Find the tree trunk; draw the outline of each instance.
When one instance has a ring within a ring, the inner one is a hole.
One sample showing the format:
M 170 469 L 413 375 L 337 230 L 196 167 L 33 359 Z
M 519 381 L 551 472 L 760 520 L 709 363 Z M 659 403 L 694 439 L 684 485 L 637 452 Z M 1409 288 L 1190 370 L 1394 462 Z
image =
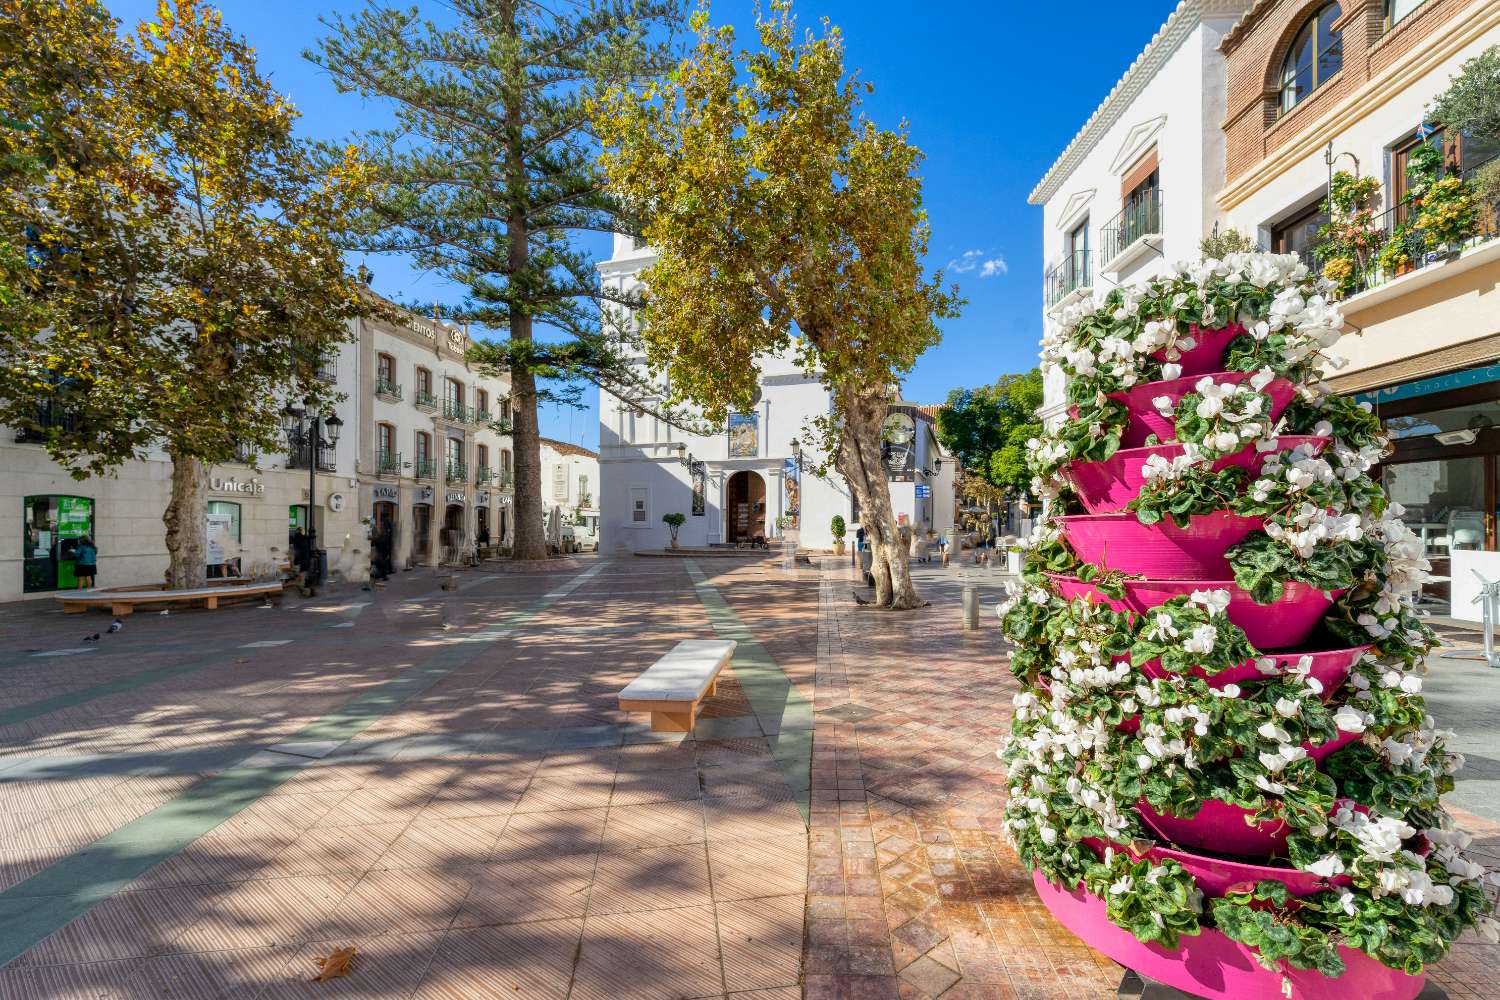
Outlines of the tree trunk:
M 514 509 L 516 522 L 512 559 L 517 560 L 544 560 L 548 557 L 543 516 L 538 410 L 535 377 L 522 354 L 521 363 L 511 365 L 512 407 L 512 436 L 515 455 Z M 531 183 L 525 163 L 524 103 L 528 81 L 524 67 L 508 56 L 505 65 L 505 120 L 506 124 L 504 156 L 509 207 L 506 222 L 508 287 L 513 291 L 527 282 L 530 265 L 528 209 Z M 512 300 L 509 313 L 509 331 L 512 344 L 521 344 L 532 340 L 532 318 L 528 311 Z M 508 40 L 516 35 L 517 8 L 514 2 L 501 2 L 499 14 L 504 23 L 503 34 Z
M 515 465 L 514 503 L 515 529 L 512 558 L 518 560 L 543 560 L 548 557 L 543 514 L 538 412 L 534 374 L 516 365 L 512 370 L 512 424 Z M 512 338 L 516 337 L 516 320 L 512 318 Z M 528 328 L 524 338 L 531 338 Z
M 866 542 L 872 546 L 872 573 L 875 579 L 876 606 L 895 610 L 909 610 L 924 606 L 911 577 L 907 550 L 901 541 L 890 498 L 889 485 L 881 458 L 881 434 L 888 407 L 885 399 L 841 392 L 842 428 L 838 466 L 854 493 L 860 507 L 862 525 L 866 531 Z
M 203 587 L 206 583 L 206 525 L 207 479 L 205 466 L 195 458 L 174 453 L 170 455 L 172 463 L 171 498 L 163 514 L 169 560 L 167 584 L 170 589 L 189 589 Z

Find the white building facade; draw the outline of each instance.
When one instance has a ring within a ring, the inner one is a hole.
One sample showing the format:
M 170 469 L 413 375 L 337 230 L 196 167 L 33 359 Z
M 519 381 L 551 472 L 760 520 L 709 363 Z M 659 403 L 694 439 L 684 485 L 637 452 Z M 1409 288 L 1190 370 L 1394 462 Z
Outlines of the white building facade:
M 1197 259 L 1200 239 L 1212 232 L 1221 215 L 1214 200 L 1224 178 L 1225 61 L 1219 43 L 1251 4 L 1246 0 L 1182 0 L 1028 197 L 1029 204 L 1043 206 L 1044 285 L 1043 324 L 1070 304 L 1162 272 L 1178 261 Z M 1059 371 L 1047 375 L 1042 416 L 1048 423 L 1061 418 L 1064 389 Z
M 338 441 L 309 456 L 307 449 L 245 457 L 245 461 L 209 467 L 206 533 L 210 576 L 270 576 L 288 561 L 290 531 L 309 525 L 309 460 L 315 493 L 310 515 L 332 572 L 360 580 L 368 570 L 370 547 L 367 519 L 392 530 L 396 567 L 436 564 L 444 556 L 444 538 L 471 545 L 486 525 L 497 545 L 510 524 L 510 438 L 500 432 L 509 416 L 509 381 L 479 376 L 463 362 L 469 339 L 461 328 L 405 313 L 399 323 L 353 321 L 349 335 L 321 373 L 344 398 L 327 411 L 341 422 Z M 163 453 L 152 452 L 105 475 L 78 480 L 50 458 L 32 430 L 0 427 L 0 601 L 40 597 L 75 586 L 72 554 L 80 539 L 89 535 L 99 548 L 97 586 L 145 585 L 162 581 L 168 564 L 162 515 L 170 496 L 171 465 Z M 424 436 L 428 463 L 420 462 L 417 449 Z M 42 411 L 39 424 L 67 416 Z M 420 384 L 433 399 L 415 395 Z
M 540 439 L 541 477 L 539 487 L 544 515 L 550 528 L 555 510 L 558 525 L 570 525 L 585 529 L 580 535 L 589 539 L 597 537 L 599 515 L 598 496 L 600 477 L 598 454 L 584 447 L 544 437 Z
M 690 435 L 604 391 L 600 392 L 599 510 L 601 552 L 660 550 L 670 545 L 670 530 L 661 517 L 680 512 L 686 519 L 677 536 L 682 547 L 743 543 L 778 536 L 778 518 L 796 526 L 802 547 L 827 549 L 834 544 L 830 526 L 833 515 L 843 516 L 852 535 L 855 513 L 847 486 L 835 472 L 821 478 L 811 470 L 824 459 L 808 442 L 810 422 L 831 412 L 828 390 L 787 359 L 763 358 L 758 398 L 750 411 L 731 415 L 727 431 L 710 436 Z M 640 287 L 639 273 L 654 259 L 649 247 L 635 247 L 629 237 L 616 235 L 612 259 L 598 265 L 604 286 L 629 292 Z M 802 452 L 801 462 L 794 458 L 794 440 Z

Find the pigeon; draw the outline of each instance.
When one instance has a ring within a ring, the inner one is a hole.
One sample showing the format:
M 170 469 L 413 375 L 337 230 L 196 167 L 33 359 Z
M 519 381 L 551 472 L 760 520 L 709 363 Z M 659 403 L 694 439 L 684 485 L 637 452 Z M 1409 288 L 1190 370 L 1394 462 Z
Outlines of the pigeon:
M 117 633 L 123 629 L 123 622 L 116 618 L 109 627 L 107 631 L 110 633 Z
M 856 591 L 851 591 L 851 594 L 856 604 L 860 606 L 868 606 L 871 602 L 862 598 Z
M 94 633 L 93 635 L 85 637 L 83 640 L 85 642 L 97 642 L 100 638 L 100 633 Z
M 169 609 L 164 609 L 160 612 L 160 616 L 168 616 L 170 612 Z

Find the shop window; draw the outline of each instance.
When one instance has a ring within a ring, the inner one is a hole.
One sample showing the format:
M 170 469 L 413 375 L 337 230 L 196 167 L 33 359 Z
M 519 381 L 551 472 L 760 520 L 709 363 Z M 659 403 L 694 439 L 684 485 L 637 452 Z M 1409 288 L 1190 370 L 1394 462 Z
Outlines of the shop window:
M 241 504 L 230 501 L 208 501 L 207 508 L 206 560 L 209 577 L 239 576 L 241 563 L 240 548 L 242 537 Z
M 1320 201 L 1271 228 L 1271 244 L 1273 252 L 1285 254 L 1296 253 L 1310 267 L 1316 267 L 1317 262 L 1313 256 L 1313 249 L 1319 243 L 1318 232 L 1329 220 L 1328 214 L 1323 210 Z
M 76 588 L 78 584 L 74 571 L 76 549 L 84 538 L 95 539 L 94 501 L 89 498 L 66 495 L 37 495 L 23 498 L 23 592 L 30 593 Z

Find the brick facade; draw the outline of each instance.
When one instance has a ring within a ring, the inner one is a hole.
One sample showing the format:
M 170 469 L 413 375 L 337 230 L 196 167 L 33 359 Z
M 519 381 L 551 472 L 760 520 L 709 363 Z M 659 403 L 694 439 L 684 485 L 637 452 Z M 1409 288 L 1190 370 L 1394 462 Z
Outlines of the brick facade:
M 1281 117 L 1276 113 L 1280 69 L 1291 43 L 1302 26 L 1327 0 L 1267 0 L 1254 6 L 1222 43 L 1227 69 L 1226 178 L 1232 181 L 1299 135 L 1310 122 L 1386 69 L 1402 55 L 1460 16 L 1476 0 L 1429 0 L 1387 32 L 1384 0 L 1354 0 L 1342 4 L 1342 13 L 1334 27 L 1342 32 L 1343 69 Z

